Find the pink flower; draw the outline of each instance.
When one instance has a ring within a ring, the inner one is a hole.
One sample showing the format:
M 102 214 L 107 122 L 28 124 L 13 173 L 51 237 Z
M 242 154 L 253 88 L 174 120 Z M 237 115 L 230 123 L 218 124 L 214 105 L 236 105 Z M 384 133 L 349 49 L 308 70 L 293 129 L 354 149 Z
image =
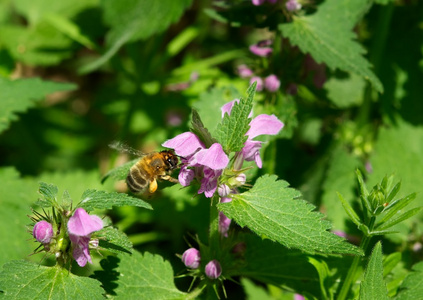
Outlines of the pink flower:
M 273 48 L 267 47 L 269 46 L 273 43 L 272 42 L 271 40 L 264 40 L 250 46 L 249 49 L 252 53 L 256 55 L 262 57 L 266 57 L 273 53 Z
M 255 76 L 251 78 L 249 84 L 251 85 L 255 82 L 257 82 L 256 91 L 262 91 L 263 89 L 263 81 L 260 77 L 256 76 Z
M 238 73 L 241 78 L 247 78 L 253 76 L 253 74 L 252 70 L 248 68 L 245 64 L 241 64 L 243 65 L 239 65 L 237 68 Z
M 73 248 L 73 258 L 75 259 L 79 266 L 84 267 L 88 261 L 89 262 L 92 263 L 91 257 L 89 251 L 89 244 L 91 237 L 92 233 L 99 230 L 103 228 L 103 223 L 101 219 L 97 216 L 93 215 L 89 215 L 83 208 L 77 208 L 72 216 L 69 220 L 67 224 L 68 231 L 70 240 L 71 240 Z
M 206 276 L 210 278 L 211 279 L 216 279 L 221 276 L 222 270 L 220 263 L 216 260 L 212 260 L 206 265 L 205 270 Z
M 258 6 L 264 4 L 266 1 L 266 0 L 252 0 L 252 4 L 256 6 Z M 276 0 L 267 0 L 267 3 L 268 2 L 272 4 L 274 4 L 278 1 Z
M 183 253 L 182 258 L 181 258 L 186 267 L 193 269 L 197 269 L 199 266 L 201 261 L 201 257 L 200 253 L 197 249 L 193 248 L 189 248 Z
M 49 244 L 53 236 L 53 229 L 52 224 L 44 220 L 43 220 L 36 223 L 33 228 L 33 235 L 35 239 L 39 242 L 43 244 Z
M 264 88 L 270 92 L 274 92 L 278 90 L 280 86 L 280 81 L 277 77 L 276 75 L 272 74 L 265 78 L 264 83 Z
M 206 148 L 196 135 L 190 132 L 185 132 L 162 144 L 163 146 L 169 148 L 174 149 L 176 154 L 184 156 L 181 160 L 183 165 L 182 166 L 178 178 L 182 186 L 188 186 L 194 178 L 200 179 L 201 185 L 198 191 L 199 194 L 204 193 L 207 198 L 212 197 L 217 188 L 218 179 L 221 174 L 223 169 L 229 164 L 229 158 L 223 150 L 221 145 L 217 143 L 212 144 L 208 149 Z
M 228 232 L 230 227 L 231 221 L 228 217 L 221 212 L 219 212 L 219 227 L 218 229 L 220 233 L 223 237 L 228 237 Z M 227 203 L 232 201 L 232 199 L 227 197 L 224 197 L 220 199 L 221 204 L 222 203 Z
M 297 11 L 301 9 L 302 5 L 296 0 L 288 0 L 285 5 L 288 11 Z

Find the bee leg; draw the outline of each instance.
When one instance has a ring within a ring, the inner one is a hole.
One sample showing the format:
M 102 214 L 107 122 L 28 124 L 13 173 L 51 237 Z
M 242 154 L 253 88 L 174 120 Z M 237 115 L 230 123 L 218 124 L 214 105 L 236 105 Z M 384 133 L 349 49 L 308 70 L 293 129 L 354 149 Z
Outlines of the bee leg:
M 154 193 L 157 190 L 158 186 L 156 179 L 155 179 L 151 181 L 149 187 L 149 191 L 150 193 Z
M 166 180 L 173 183 L 179 183 L 179 181 L 178 180 L 174 178 L 169 175 L 163 175 L 165 176 L 160 176 L 161 181 L 162 180 Z

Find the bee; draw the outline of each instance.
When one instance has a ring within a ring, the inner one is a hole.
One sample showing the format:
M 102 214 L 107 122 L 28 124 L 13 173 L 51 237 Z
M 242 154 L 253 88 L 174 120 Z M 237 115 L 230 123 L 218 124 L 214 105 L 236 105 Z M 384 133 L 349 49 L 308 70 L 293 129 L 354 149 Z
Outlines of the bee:
M 134 193 L 139 193 L 148 187 L 148 192 L 153 193 L 157 190 L 158 186 L 157 180 L 166 180 L 175 183 L 179 183 L 179 181 L 171 176 L 172 171 L 179 167 L 179 160 L 177 155 L 171 150 L 164 150 L 159 152 L 143 153 L 118 142 L 116 142 L 109 145 L 110 147 L 123 152 L 134 154 L 141 157 L 141 159 L 131 167 L 126 179 L 127 187 Z

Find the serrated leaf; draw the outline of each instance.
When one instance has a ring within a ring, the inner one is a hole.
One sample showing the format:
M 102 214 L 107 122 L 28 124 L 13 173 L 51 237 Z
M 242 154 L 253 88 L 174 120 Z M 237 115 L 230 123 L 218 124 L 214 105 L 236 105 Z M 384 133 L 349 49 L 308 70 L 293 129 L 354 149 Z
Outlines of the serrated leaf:
M 140 207 L 148 209 L 152 209 L 150 204 L 138 198 L 136 198 L 124 193 L 110 192 L 100 191 L 91 189 L 87 189 L 83 194 L 81 198 L 81 202 L 76 206 L 84 208 L 87 212 L 91 211 L 95 209 L 110 209 L 114 206 L 115 207 L 125 206 L 127 205 Z
M 25 261 L 12 261 L 5 264 L 0 275 L 0 290 L 4 290 L 4 297 L 10 299 L 56 299 L 60 300 L 67 299 L 103 299 L 104 290 L 100 286 L 100 282 L 91 278 L 77 276 L 69 272 L 69 270 L 59 267 L 47 267 Z
M 309 53 L 317 63 L 324 63 L 331 69 L 340 69 L 347 72 L 351 72 L 361 76 L 370 81 L 378 92 L 383 92 L 383 87 L 380 81 L 370 69 L 370 63 L 362 56 L 365 52 L 362 46 L 354 40 L 355 34 L 352 29 L 356 23 L 368 9 L 371 3 L 367 0 L 328 0 L 319 6 L 318 11 L 311 15 L 298 17 L 294 17 L 292 23 L 284 24 L 278 26 L 284 36 L 290 39 L 291 43 L 298 46 L 305 53 Z
M 39 192 L 43 197 L 44 198 L 37 200 L 37 204 L 42 207 L 49 207 L 54 206 L 57 202 L 57 198 L 58 190 L 57 186 L 56 186 L 52 184 L 48 184 L 40 181 Z
M 387 211 L 385 215 L 381 218 L 379 222 L 383 224 L 384 223 L 388 222 L 390 220 L 399 212 L 405 207 L 409 205 L 412 201 L 414 201 L 416 197 L 416 193 L 413 193 L 403 198 L 396 200 L 395 200 L 388 205 L 385 209 Z
M 211 135 L 209 131 L 205 128 L 203 123 L 198 112 L 194 109 L 192 109 L 192 123 L 191 121 L 192 126 L 191 131 L 199 137 L 200 139 L 204 144 L 206 148 L 209 148 L 212 144 L 216 142 L 216 141 Z
M 178 290 L 174 283 L 174 276 L 172 268 L 169 262 L 163 260 L 161 256 L 151 254 L 147 252 L 143 255 L 136 251 L 131 255 L 119 255 L 120 262 L 113 260 L 106 264 L 114 269 L 105 274 L 96 271 L 96 276 L 105 283 L 103 280 L 108 280 L 109 293 L 116 295 L 115 299 L 180 299 L 185 298 L 186 294 Z M 116 275 L 114 278 L 103 276 L 111 273 Z M 112 290 L 110 288 L 113 283 L 117 287 Z M 103 265 L 105 260 L 101 260 Z
M 360 291 L 360 299 L 363 300 L 370 299 L 368 300 L 381 299 L 389 299 L 386 284 L 383 278 L 383 260 L 381 243 L 379 241 L 374 248 L 365 272 L 364 278 L 361 284 Z
M 316 253 L 316 252 L 329 254 L 336 253 L 348 253 L 361 255 L 362 251 L 342 238 L 327 231 L 331 227 L 329 221 L 323 220 L 323 214 L 314 211 L 315 207 L 311 204 L 298 198 L 302 195 L 298 191 L 288 187 L 288 183 L 282 180 L 277 180 L 276 175 L 264 175 L 257 180 L 253 188 L 245 193 L 232 195 L 233 200 L 229 203 L 222 203 L 217 206 L 224 214 L 235 221 L 242 227 L 246 226 L 260 236 L 276 241 L 289 248 L 296 248 L 309 253 Z
M 400 287 L 400 291 L 398 295 L 395 299 L 398 300 L 405 300 L 420 299 L 423 294 L 423 262 L 418 262 L 420 263 L 415 264 L 412 268 L 414 272 L 410 273 L 405 279 L 402 283 Z
M 126 179 L 127 176 L 131 167 L 140 159 L 138 158 L 139 159 L 135 159 L 124 164 L 111 170 L 107 173 L 104 176 L 101 181 L 103 183 L 110 177 L 111 177 L 117 180 L 122 180 Z
M 8 128 L 11 121 L 17 120 L 17 114 L 25 111 L 29 108 L 35 105 L 35 101 L 44 99 L 49 94 L 59 91 L 66 91 L 75 89 L 76 85 L 68 83 L 60 83 L 49 81 L 44 81 L 39 78 L 18 79 L 13 81 L 5 78 L 0 78 L 0 132 L 1 132 Z
M 114 253 L 127 253 L 132 254 L 133 246 L 126 234 L 113 227 L 107 227 L 95 233 L 95 237 L 99 239 L 99 244 L 100 248 L 106 249 Z
M 80 72 L 84 73 L 92 71 L 96 69 L 106 62 L 126 43 L 140 40 L 144 40 L 155 34 L 161 33 L 180 18 L 183 13 L 191 4 L 193 0 L 175 0 L 145 1 L 121 0 L 119 1 L 102 1 L 104 16 L 104 21 L 112 28 L 106 37 L 108 48 L 104 54 L 98 59 L 90 64 L 83 67 Z
M 247 96 L 240 99 L 239 103 L 235 102 L 230 114 L 231 115 L 225 114 L 223 120 L 219 124 L 215 132 L 216 138 L 222 146 L 225 152 L 227 153 L 240 151 L 244 146 L 245 141 L 247 140 L 247 136 L 245 135 L 249 129 L 249 124 L 251 120 L 249 117 L 253 106 L 253 100 L 256 89 L 256 83 L 254 83 L 247 89 Z

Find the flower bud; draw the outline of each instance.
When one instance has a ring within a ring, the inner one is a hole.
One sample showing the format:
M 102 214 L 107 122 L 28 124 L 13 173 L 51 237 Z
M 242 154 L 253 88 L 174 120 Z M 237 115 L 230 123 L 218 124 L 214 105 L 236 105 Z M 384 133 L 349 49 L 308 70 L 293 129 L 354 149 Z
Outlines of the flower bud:
M 286 5 L 287 10 L 290 11 L 297 11 L 301 9 L 302 5 L 296 0 L 288 0 L 285 5 Z
M 49 244 L 53 236 L 53 229 L 52 225 L 48 222 L 44 220 L 37 222 L 34 226 L 33 231 L 33 235 L 35 239 L 39 242 L 43 244 Z
M 281 83 L 277 76 L 272 74 L 265 78 L 264 85 L 266 89 L 270 92 L 274 92 L 278 90 L 281 84 Z
M 206 265 L 205 270 L 206 276 L 210 278 L 211 279 L 216 279 L 221 276 L 222 270 L 220 263 L 216 260 L 212 260 Z
M 263 81 L 260 77 L 256 76 L 255 76 L 251 78 L 249 84 L 251 85 L 255 82 L 257 82 L 256 91 L 262 91 L 263 89 Z
M 193 269 L 195 269 L 199 267 L 201 259 L 200 253 L 197 249 L 193 248 L 190 248 L 184 252 L 182 256 L 182 261 L 185 265 L 187 267 Z

